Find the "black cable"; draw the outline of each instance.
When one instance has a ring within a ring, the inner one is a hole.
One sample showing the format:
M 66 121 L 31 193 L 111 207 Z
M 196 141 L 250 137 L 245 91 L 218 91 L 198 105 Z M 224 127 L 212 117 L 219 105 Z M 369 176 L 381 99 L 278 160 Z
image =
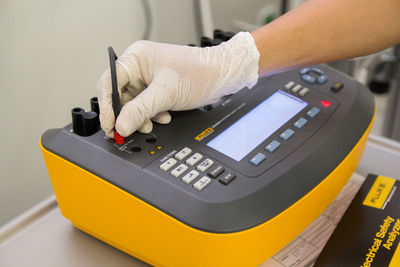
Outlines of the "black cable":
M 152 17 L 151 8 L 149 3 L 148 0 L 141 0 L 142 5 L 145 17 L 145 27 L 144 32 L 142 38 L 144 40 L 149 40 L 150 38 L 152 27 L 153 22 L 152 21 Z
M 285 14 L 288 10 L 288 1 L 286 0 L 281 0 L 281 15 Z

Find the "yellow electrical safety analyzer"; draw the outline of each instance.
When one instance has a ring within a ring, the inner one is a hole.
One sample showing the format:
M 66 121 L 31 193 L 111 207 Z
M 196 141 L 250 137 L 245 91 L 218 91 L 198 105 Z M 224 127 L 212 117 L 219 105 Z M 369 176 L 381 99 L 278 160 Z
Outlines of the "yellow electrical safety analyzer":
M 219 102 L 205 109 L 172 113 L 173 119 L 169 125 L 155 125 L 152 134 L 135 133 L 125 139 L 125 144 L 115 144 L 112 139 L 107 139 L 102 130 L 91 131 L 91 116 L 82 111 L 81 117 L 74 117 L 74 123 L 59 129 L 50 129 L 43 134 L 40 144 L 61 212 L 78 228 L 123 251 L 155 266 L 257 266 L 285 246 L 312 222 L 333 200 L 355 170 L 362 155 L 374 117 L 375 107 L 373 98 L 368 89 L 350 78 L 326 66 L 319 65 L 260 79 L 252 90 L 245 88 L 236 94 L 225 97 Z

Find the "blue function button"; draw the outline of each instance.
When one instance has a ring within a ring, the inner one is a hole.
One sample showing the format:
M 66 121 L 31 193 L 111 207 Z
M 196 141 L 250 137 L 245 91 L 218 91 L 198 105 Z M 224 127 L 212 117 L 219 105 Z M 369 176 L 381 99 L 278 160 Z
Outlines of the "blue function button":
M 300 76 L 301 75 L 304 75 L 309 73 L 311 70 L 311 69 L 307 67 L 302 69 L 299 71 Z
M 294 134 L 294 131 L 291 129 L 287 129 L 282 133 L 281 133 L 280 137 L 281 139 L 286 141 L 291 138 Z
M 274 140 L 266 146 L 265 147 L 264 149 L 268 152 L 271 153 L 275 152 L 280 146 L 280 142 L 279 142 L 275 140 Z
M 310 109 L 306 114 L 308 117 L 313 118 L 319 114 L 320 110 L 319 108 L 315 107 L 314 107 Z
M 313 77 L 313 76 L 306 74 L 305 74 L 301 76 L 303 80 L 304 81 L 308 83 L 312 84 L 316 83 L 316 78 Z
M 266 156 L 264 154 L 260 153 L 257 154 L 257 155 L 253 157 L 250 161 L 250 164 L 254 165 L 252 166 L 257 166 L 262 162 L 265 160 Z
M 323 83 L 327 82 L 328 78 L 326 75 L 322 75 L 320 76 L 319 76 L 317 80 L 319 84 L 325 84 Z
M 302 117 L 296 121 L 293 125 L 296 129 L 300 129 L 304 127 L 304 125 L 308 122 L 307 119 L 306 119 Z
M 318 68 L 315 67 L 311 68 L 311 71 L 316 74 L 319 75 L 324 75 L 325 74 L 323 70 L 322 70 Z

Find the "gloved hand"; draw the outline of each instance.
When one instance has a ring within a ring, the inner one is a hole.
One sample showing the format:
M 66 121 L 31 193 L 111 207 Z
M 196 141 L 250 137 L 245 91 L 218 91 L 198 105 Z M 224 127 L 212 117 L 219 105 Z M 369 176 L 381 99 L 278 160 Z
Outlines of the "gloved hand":
M 246 86 L 250 88 L 256 84 L 258 77 L 258 66 L 259 54 L 251 34 L 247 32 L 240 32 L 228 41 L 217 46 L 204 48 L 164 44 L 148 41 L 138 41 L 131 45 L 118 59 L 116 63 L 118 86 L 123 106 L 116 122 L 116 131 L 123 136 L 128 136 L 136 130 L 145 133 L 151 132 L 153 126 L 151 120 L 160 123 L 170 123 L 171 117 L 167 110 L 187 110 L 217 102 L 222 96 L 234 93 Z M 100 78 L 97 84 L 101 126 L 108 137 L 113 137 L 113 130 L 115 121 L 112 106 L 111 94 L 112 90 L 109 69 Z

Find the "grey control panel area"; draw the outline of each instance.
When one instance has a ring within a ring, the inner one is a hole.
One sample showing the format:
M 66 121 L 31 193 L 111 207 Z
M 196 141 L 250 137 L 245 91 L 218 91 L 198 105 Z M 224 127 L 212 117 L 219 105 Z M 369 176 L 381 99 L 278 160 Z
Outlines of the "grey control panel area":
M 286 209 L 310 191 L 340 164 L 364 134 L 372 120 L 375 106 L 369 90 L 354 80 L 326 66 L 319 65 L 263 78 L 252 89 L 244 88 L 235 95 L 227 96 L 210 108 L 172 113 L 173 120 L 167 125 L 155 125 L 152 134 L 135 133 L 125 139 L 125 144 L 116 145 L 113 140 L 105 137 L 102 130 L 90 136 L 75 135 L 70 124 L 60 129 L 47 130 L 42 137 L 42 145 L 48 150 L 107 181 L 191 227 L 205 231 L 217 233 L 237 232 L 253 227 L 267 221 Z

